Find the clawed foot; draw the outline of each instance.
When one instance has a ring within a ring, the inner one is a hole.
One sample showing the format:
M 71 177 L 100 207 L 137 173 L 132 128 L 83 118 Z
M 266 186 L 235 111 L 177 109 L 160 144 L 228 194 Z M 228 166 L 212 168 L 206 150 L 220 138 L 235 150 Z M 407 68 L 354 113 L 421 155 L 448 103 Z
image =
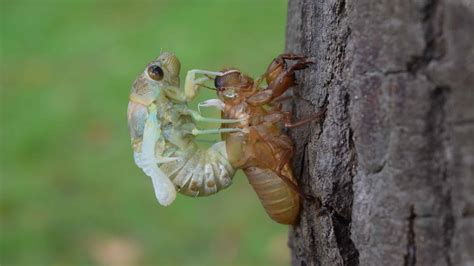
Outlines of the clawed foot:
M 214 107 L 220 110 L 221 111 L 223 111 L 225 106 L 224 102 L 218 99 L 211 99 L 198 103 L 198 110 L 200 114 L 200 107 Z
M 221 72 L 208 71 L 204 70 L 194 69 L 189 71 L 188 71 L 185 79 L 185 83 L 184 88 L 185 96 L 188 102 L 192 101 L 196 96 L 197 91 L 200 86 L 205 86 L 203 83 L 209 80 L 213 80 L 212 76 L 221 76 L 224 74 Z M 199 74 L 205 75 L 203 76 L 205 77 L 197 78 L 195 77 Z
M 300 61 L 291 66 L 288 71 L 290 72 L 294 72 L 296 70 L 301 70 L 306 68 L 311 65 L 315 63 L 314 61 L 308 60 L 303 60 L 305 61 Z

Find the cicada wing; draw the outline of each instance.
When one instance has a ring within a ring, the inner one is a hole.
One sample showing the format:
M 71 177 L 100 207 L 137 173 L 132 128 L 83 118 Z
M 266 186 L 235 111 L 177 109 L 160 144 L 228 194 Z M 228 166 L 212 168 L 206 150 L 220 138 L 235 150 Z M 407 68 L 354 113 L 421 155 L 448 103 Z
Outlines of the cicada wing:
M 140 144 L 142 140 L 146 121 L 147 120 L 148 112 L 145 106 L 138 103 L 133 102 L 129 102 L 127 113 L 128 125 L 129 130 L 134 150 L 139 151 Z
M 141 153 L 136 158 L 137 165 L 142 168 L 142 169 L 152 180 L 156 198 L 161 205 L 166 206 L 170 205 L 176 199 L 176 190 L 169 178 L 157 165 L 157 159 L 155 155 L 155 146 L 160 136 L 161 132 L 155 112 L 150 112 L 144 126 L 143 140 L 141 149 Z
M 174 201 L 176 197 L 176 190 L 174 185 L 166 175 L 156 166 L 156 167 L 150 177 L 151 177 L 156 198 L 161 205 L 166 206 L 170 205 Z

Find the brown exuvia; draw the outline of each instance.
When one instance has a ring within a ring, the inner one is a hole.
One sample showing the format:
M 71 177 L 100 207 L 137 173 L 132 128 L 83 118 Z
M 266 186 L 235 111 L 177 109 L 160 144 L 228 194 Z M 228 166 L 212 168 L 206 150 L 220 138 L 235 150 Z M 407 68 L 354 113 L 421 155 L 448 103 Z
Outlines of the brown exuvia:
M 283 131 L 283 127 L 291 127 L 302 123 L 290 123 L 290 113 L 282 111 L 280 97 L 285 91 L 296 84 L 295 71 L 306 68 L 312 63 L 303 56 L 291 54 L 282 54 L 272 61 L 264 74 L 259 79 L 255 80 L 243 74 L 237 69 L 224 70 L 224 75 L 215 78 L 215 85 L 219 96 L 224 104 L 221 108 L 223 118 L 230 119 L 245 119 L 241 123 L 223 125 L 223 127 L 241 128 L 244 132 L 223 133 L 223 138 L 226 143 L 229 160 L 233 167 L 243 169 L 250 183 L 256 192 L 268 215 L 278 223 L 287 224 L 293 224 L 297 221 L 300 205 L 300 195 L 297 182 L 290 165 L 294 150 L 292 141 Z M 265 80 L 268 86 L 265 88 L 259 84 Z M 287 60 L 296 60 L 294 64 L 290 66 Z

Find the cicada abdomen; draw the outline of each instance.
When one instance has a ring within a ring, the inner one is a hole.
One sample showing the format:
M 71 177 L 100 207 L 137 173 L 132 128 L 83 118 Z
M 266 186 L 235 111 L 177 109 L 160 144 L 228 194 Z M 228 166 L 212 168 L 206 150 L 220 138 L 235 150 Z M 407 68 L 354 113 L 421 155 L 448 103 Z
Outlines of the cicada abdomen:
M 229 162 L 227 158 L 225 143 L 221 141 L 216 143 L 207 149 L 199 149 L 196 145 L 192 145 L 187 150 L 183 150 L 171 155 L 173 157 L 178 157 L 179 159 L 175 161 L 166 163 L 160 165 L 160 169 L 165 173 L 175 186 L 177 191 L 184 195 L 197 197 L 198 196 L 206 196 L 214 194 L 223 189 L 228 187 L 232 182 L 235 171 Z
M 255 167 L 247 167 L 244 171 L 249 181 L 259 198 L 267 214 L 275 221 L 282 224 L 294 224 L 298 217 L 300 206 L 300 199 L 299 195 L 295 189 L 278 176 L 278 174 L 270 169 Z M 295 182 L 294 178 L 288 166 L 283 169 L 284 176 L 291 176 L 291 181 Z

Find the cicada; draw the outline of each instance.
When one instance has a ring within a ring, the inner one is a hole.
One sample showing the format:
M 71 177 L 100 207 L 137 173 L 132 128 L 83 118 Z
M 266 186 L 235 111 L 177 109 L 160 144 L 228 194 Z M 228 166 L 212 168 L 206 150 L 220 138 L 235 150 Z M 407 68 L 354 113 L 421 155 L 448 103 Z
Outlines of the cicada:
M 196 122 L 238 123 L 241 119 L 204 118 L 197 112 L 190 109 L 187 104 L 195 98 L 200 84 L 224 73 L 199 70 L 192 70 L 187 73 L 184 89 L 180 88 L 179 74 L 180 70 L 180 62 L 174 54 L 165 52 L 146 66 L 144 70 L 136 79 L 133 84 L 129 99 L 128 110 L 128 125 L 131 136 L 135 162 L 152 180 L 156 197 L 159 203 L 166 206 L 172 203 L 175 199 L 177 191 L 188 196 L 204 196 L 213 194 L 229 186 L 235 171 L 229 160 L 225 143 L 221 140 L 207 149 L 198 148 L 195 139 L 195 135 L 235 132 L 241 132 L 241 128 L 220 128 L 204 130 L 197 129 Z M 197 78 L 198 74 L 203 77 Z
M 292 127 L 310 120 L 302 121 L 295 123 L 291 123 L 291 113 L 283 112 L 278 98 L 288 89 L 296 84 L 295 71 L 306 68 L 313 63 L 305 58 L 307 57 L 291 54 L 282 54 L 273 60 L 262 77 L 255 80 L 243 74 L 237 69 L 228 69 L 221 71 L 225 74 L 215 77 L 215 86 L 220 100 L 211 100 L 201 103 L 201 106 L 214 106 L 221 110 L 224 119 L 240 119 L 238 123 L 222 126 L 227 129 L 231 127 L 243 129 L 241 131 L 229 132 L 223 134 L 227 150 L 227 157 L 233 168 L 243 170 L 269 216 L 276 222 L 284 224 L 294 224 L 297 219 L 300 207 L 300 193 L 296 179 L 292 171 L 290 163 L 294 153 L 294 147 L 292 141 L 282 130 L 286 127 Z M 295 64 L 289 66 L 287 60 L 296 60 Z M 267 84 L 266 88 L 260 85 L 264 79 Z

